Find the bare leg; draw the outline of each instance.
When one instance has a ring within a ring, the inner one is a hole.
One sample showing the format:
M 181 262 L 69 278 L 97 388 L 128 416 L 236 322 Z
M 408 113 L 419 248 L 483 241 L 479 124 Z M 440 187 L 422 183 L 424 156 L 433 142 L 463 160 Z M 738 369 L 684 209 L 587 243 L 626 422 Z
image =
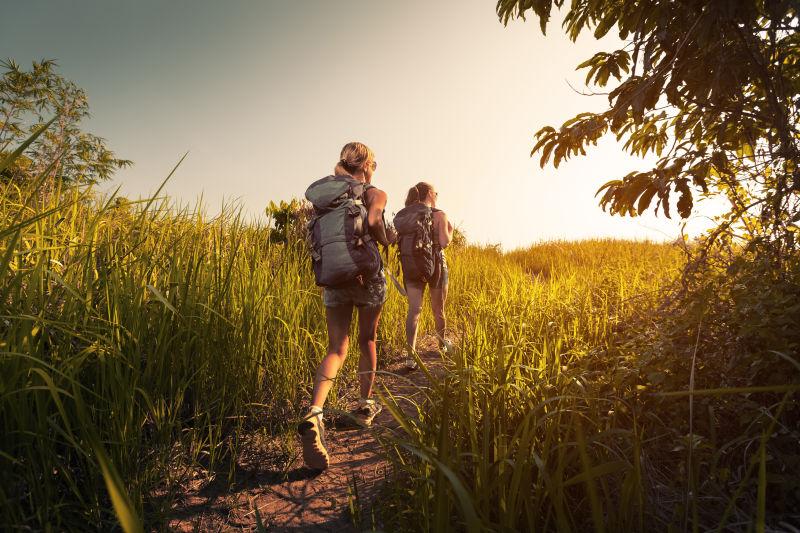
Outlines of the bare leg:
M 360 351 L 360 357 L 358 367 L 359 373 L 360 393 L 361 399 L 367 399 L 371 397 L 377 363 L 376 341 L 377 337 L 377 330 L 382 306 L 377 306 L 373 307 L 364 307 L 358 308 L 358 322 L 359 328 L 358 335 L 358 339 Z
M 423 297 L 426 284 L 414 285 L 407 283 L 406 288 L 409 306 L 406 321 L 406 338 L 408 347 L 413 350 L 415 349 L 418 328 L 418 324 L 422 309 Z
M 349 341 L 349 328 L 352 315 L 352 305 L 337 307 L 326 307 L 326 318 L 328 334 L 328 346 L 327 353 L 317 369 L 312 397 L 312 405 L 322 408 L 324 404 L 333 382 L 346 358 Z
M 440 338 L 440 345 L 445 338 L 446 326 L 446 319 L 444 310 L 448 287 L 446 283 L 442 288 L 438 289 L 431 288 L 430 294 L 431 300 L 431 306 L 434 318 L 437 333 Z

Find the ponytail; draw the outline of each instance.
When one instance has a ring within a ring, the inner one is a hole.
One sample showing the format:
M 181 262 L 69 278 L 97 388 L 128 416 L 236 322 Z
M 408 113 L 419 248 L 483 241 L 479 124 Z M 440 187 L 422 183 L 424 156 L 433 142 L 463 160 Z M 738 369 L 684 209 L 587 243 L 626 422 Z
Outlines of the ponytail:
M 406 208 L 407 207 L 415 203 L 423 203 L 433 189 L 431 184 L 424 182 L 420 182 L 409 189 L 405 204 Z

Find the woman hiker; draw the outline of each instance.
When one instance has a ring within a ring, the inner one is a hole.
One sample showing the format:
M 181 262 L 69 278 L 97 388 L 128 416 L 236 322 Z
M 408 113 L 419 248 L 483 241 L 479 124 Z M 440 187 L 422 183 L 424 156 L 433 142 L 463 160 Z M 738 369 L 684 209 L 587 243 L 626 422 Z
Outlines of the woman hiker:
M 405 364 L 407 368 L 414 369 L 417 365 L 413 355 L 416 345 L 418 326 L 426 284 L 430 289 L 430 301 L 440 346 L 444 350 L 449 346 L 445 338 L 446 324 L 444 307 L 448 289 L 448 269 L 443 250 L 450 244 L 453 234 L 453 228 L 444 211 L 436 209 L 438 194 L 430 183 L 421 182 L 409 189 L 404 208 L 394 217 L 394 225 L 399 234 L 400 255 L 404 281 L 409 303 L 406 325 L 406 336 L 408 352 Z
M 306 197 L 314 206 L 314 215 L 309 225 L 313 265 L 317 284 L 322 286 L 328 337 L 327 353 L 316 371 L 310 409 L 298 426 L 304 462 L 309 468 L 321 470 L 330 466 L 324 439 L 323 407 L 330 388 L 345 360 L 349 341 L 348 334 L 354 306 L 357 310 L 358 324 L 360 402 L 351 416 L 365 426 L 369 426 L 382 407 L 371 398 L 377 362 L 376 339 L 379 319 L 386 296 L 386 284 L 378 244 L 387 246 L 395 242 L 397 234 L 383 225 L 383 213 L 387 200 L 386 192 L 370 185 L 377 166 L 372 150 L 362 143 L 352 142 L 345 145 L 332 175 L 316 181 L 306 190 Z

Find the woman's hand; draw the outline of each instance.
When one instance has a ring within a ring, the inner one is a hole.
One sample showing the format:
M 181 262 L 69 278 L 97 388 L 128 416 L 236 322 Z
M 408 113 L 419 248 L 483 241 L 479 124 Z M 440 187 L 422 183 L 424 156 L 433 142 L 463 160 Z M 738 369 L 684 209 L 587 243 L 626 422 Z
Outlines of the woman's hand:
M 368 206 L 368 213 L 367 222 L 370 233 L 377 242 L 385 246 L 392 244 L 396 241 L 397 237 L 396 232 L 391 232 L 384 225 L 383 213 L 387 200 L 387 196 L 385 192 L 376 188 L 369 188 L 365 194 L 365 199 Z
M 398 239 L 398 234 L 393 225 L 389 223 L 386 227 L 386 234 L 389 244 L 395 244 Z

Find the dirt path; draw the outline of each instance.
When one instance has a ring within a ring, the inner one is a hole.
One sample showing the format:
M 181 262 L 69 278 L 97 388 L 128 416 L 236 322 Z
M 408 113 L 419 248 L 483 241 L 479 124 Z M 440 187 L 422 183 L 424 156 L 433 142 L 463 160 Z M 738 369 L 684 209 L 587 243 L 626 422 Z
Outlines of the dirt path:
M 196 482 L 181 498 L 181 505 L 177 507 L 169 526 L 172 531 L 255 531 L 257 527 L 255 507 L 268 531 L 340 532 L 368 530 L 372 528 L 371 504 L 387 477 L 389 465 L 383 458 L 376 437 L 379 433 L 395 429 L 397 424 L 385 408 L 374 420 L 372 429 L 357 429 L 337 427 L 326 414 L 326 433 L 328 450 L 331 455 L 331 466 L 325 472 L 317 473 L 304 467 L 300 457 L 295 458 L 284 471 L 260 467 L 259 457 L 238 460 L 236 466 L 236 483 L 229 487 L 216 484 L 212 481 Z M 421 398 L 420 388 L 428 382 L 423 371 L 409 372 L 397 362 L 382 370 L 376 379 L 377 391 L 385 387 L 395 396 L 403 396 L 411 400 L 401 402 L 406 413 L 413 414 L 413 402 Z M 442 366 L 438 352 L 429 349 L 420 353 L 427 365 L 434 369 Z M 356 506 L 355 517 L 351 511 L 351 502 Z M 434 343 L 432 339 L 425 339 L 427 347 Z

